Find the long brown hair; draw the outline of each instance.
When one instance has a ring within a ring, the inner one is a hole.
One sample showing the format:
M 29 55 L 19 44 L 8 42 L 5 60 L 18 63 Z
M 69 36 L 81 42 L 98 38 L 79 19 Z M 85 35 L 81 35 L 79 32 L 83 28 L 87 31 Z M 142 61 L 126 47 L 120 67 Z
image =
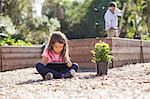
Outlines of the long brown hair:
M 52 51 L 53 49 L 53 45 L 57 42 L 64 44 L 63 50 L 61 51 L 60 56 L 62 57 L 62 61 L 65 62 L 66 60 L 70 60 L 69 54 L 68 41 L 67 43 L 68 40 L 66 36 L 61 32 L 60 31 L 57 31 L 53 32 L 50 36 L 50 38 L 47 46 L 48 52 L 48 53 Z

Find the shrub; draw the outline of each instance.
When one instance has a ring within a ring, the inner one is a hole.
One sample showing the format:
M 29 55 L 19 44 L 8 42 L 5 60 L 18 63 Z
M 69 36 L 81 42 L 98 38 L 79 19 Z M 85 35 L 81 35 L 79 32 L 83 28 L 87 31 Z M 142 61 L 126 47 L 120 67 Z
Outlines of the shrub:
M 29 46 L 33 45 L 29 42 L 26 42 L 22 40 L 19 40 L 11 39 L 11 37 L 7 37 L 2 40 L 0 40 L 0 46 L 11 46 L 9 45 L 18 46 Z
M 92 56 L 92 62 L 96 63 L 97 62 L 111 62 L 112 56 L 111 54 L 110 56 L 110 49 L 109 44 L 105 43 L 101 41 L 99 41 L 99 42 L 95 44 L 95 46 L 93 50 L 91 50 Z

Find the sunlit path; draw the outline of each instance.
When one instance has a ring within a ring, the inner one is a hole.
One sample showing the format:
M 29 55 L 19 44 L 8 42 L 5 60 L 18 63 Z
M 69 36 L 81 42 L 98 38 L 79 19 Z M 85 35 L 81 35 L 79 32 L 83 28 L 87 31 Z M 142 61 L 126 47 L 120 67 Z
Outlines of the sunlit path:
M 71 99 L 69 98 L 78 99 L 82 98 L 87 99 L 113 99 L 123 99 L 127 98 L 131 99 L 135 98 L 144 99 L 149 99 L 150 95 L 150 63 L 147 63 L 143 64 L 129 65 L 117 68 L 109 69 L 108 74 L 109 75 L 105 76 L 95 77 L 95 72 L 81 72 L 77 74 L 75 78 L 69 79 L 61 79 L 57 80 L 55 79 L 47 81 L 43 81 L 40 75 L 36 73 L 36 72 L 35 68 L 30 68 L 17 70 L 13 71 L 1 72 L 0 75 L 0 99 L 13 98 L 19 98 L 24 99 L 28 98 L 47 99 L 51 98 L 60 99 Z

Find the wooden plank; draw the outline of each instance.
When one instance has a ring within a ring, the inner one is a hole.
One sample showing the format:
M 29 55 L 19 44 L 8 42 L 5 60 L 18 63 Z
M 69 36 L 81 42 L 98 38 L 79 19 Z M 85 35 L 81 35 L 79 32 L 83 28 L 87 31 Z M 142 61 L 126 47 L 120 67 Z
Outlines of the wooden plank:
M 140 53 L 141 50 L 140 47 L 122 47 L 124 46 L 121 47 L 117 46 L 113 46 L 112 53 Z
M 113 57 L 113 61 L 117 61 L 128 60 L 133 60 L 137 59 L 140 60 L 140 54 L 136 53 L 132 54 L 126 53 L 114 53 L 112 54 L 114 58 Z
M 150 48 L 150 41 L 142 41 L 143 47 L 147 47 Z
M 79 47 L 90 46 L 94 46 L 97 41 L 96 38 L 89 38 L 87 39 L 74 39 L 69 41 L 68 44 L 69 42 L 69 47 Z
M 81 68 L 84 69 L 95 69 L 95 64 L 91 62 L 87 63 L 89 62 L 80 62 L 78 63 L 80 67 L 81 70 Z
M 133 60 L 135 61 L 131 60 L 133 61 L 125 60 L 120 60 L 122 61 L 118 60 L 120 61 L 113 61 L 113 67 L 118 67 L 129 64 L 134 63 L 136 63 L 140 61 L 138 60 Z
M 150 47 L 143 47 L 143 53 L 146 54 L 150 53 Z
M 145 64 L 146 62 L 150 62 L 150 59 L 144 59 Z
M 71 49 L 70 51 L 69 49 L 70 55 L 79 55 L 83 54 L 81 55 L 91 54 L 91 51 L 93 47 L 78 47 Z
M 78 63 L 81 70 L 82 69 L 95 69 L 96 71 L 96 64 L 91 62 L 80 62 Z M 112 63 L 110 63 L 108 67 L 108 68 L 112 68 Z
M 74 39 L 69 41 L 69 47 L 75 48 L 73 47 L 82 47 L 89 46 L 94 47 L 95 46 L 95 42 L 96 43 L 100 40 L 101 40 L 109 44 L 110 46 L 111 44 L 111 39 L 105 38 L 99 38 L 98 40 L 95 38 L 90 38 L 86 39 Z
M 145 53 L 144 56 L 144 60 L 150 59 L 150 52 L 149 54 Z
M 9 66 L 5 66 L 2 71 L 6 71 L 11 70 L 21 69 L 30 67 L 34 67 L 35 64 L 31 64 L 29 65 L 21 65 Z
M 9 59 L 14 58 L 12 59 L 17 58 L 15 59 L 19 58 L 21 59 L 28 58 L 40 58 L 41 56 L 41 54 L 36 52 L 37 53 L 3 53 L 2 58 L 5 59 Z
M 8 67 L 16 69 L 15 65 L 16 66 L 17 66 L 21 67 L 27 65 L 31 66 L 29 65 L 34 64 L 35 64 L 41 60 L 39 59 L 35 59 L 37 58 L 33 59 L 9 59 L 1 60 L 4 62 L 2 63 L 3 67 L 2 69 L 3 71 L 7 69 L 5 68 L 10 68 Z M 12 67 L 13 66 L 15 67 Z
M 37 62 L 36 59 L 39 61 L 41 58 L 40 54 L 41 50 L 41 46 L 37 46 L 39 47 L 2 47 L 2 51 L 3 55 L 1 55 L 3 59 L 0 59 L 1 60 L 0 63 L 2 64 L 0 68 L 1 70 L 7 70 L 11 69 L 12 70 L 18 68 L 24 68 L 25 66 L 29 66 L 34 64 Z M 115 38 L 111 37 L 113 38 L 99 38 L 99 40 L 102 40 L 110 45 L 112 51 L 112 55 L 117 58 L 113 59 L 113 62 L 110 67 L 114 66 L 114 67 L 118 66 L 122 66 L 122 65 L 131 63 L 140 62 L 140 51 L 141 53 L 140 44 L 141 40 L 135 40 L 123 38 Z M 71 40 L 69 41 L 70 51 L 70 55 L 72 59 L 73 62 L 77 62 L 81 67 L 86 68 L 93 69 L 95 68 L 95 64 L 91 62 L 92 55 L 90 51 L 94 48 L 95 43 L 99 41 L 95 38 L 91 38 L 89 39 L 81 39 Z M 143 50 L 144 62 L 150 61 L 150 42 L 144 42 L 143 45 Z M 3 68 L 4 66 L 4 69 Z
M 21 53 L 25 52 L 23 53 L 27 52 L 25 53 L 36 52 L 41 52 L 41 48 L 39 47 L 10 47 L 6 46 L 8 47 L 2 47 L 2 53 L 9 52 L 10 53 L 12 53 L 23 52 Z
M 71 56 L 71 60 L 73 61 L 80 62 L 91 62 L 92 56 L 93 55 L 73 55 L 75 56 Z
M 117 45 L 124 46 L 140 46 L 139 43 L 140 45 L 140 40 L 133 39 L 121 38 L 112 37 L 112 44 L 113 46 Z
M 150 62 L 150 42 L 148 41 L 142 41 L 143 48 L 142 46 L 143 50 L 143 54 L 144 62 Z
M 36 47 L 13 47 L 7 46 L 9 47 L 2 47 L 2 54 L 3 52 L 2 59 L 2 71 L 9 70 L 15 70 L 13 69 L 28 67 L 32 65 L 38 63 L 36 62 L 40 61 L 41 57 L 40 51 L 41 53 L 41 48 L 40 46 Z
M 94 44 L 100 41 L 98 40 L 104 41 L 102 42 L 108 43 L 111 47 L 112 43 L 112 39 L 110 38 L 97 38 L 99 39 L 93 38 L 90 38 L 86 39 L 78 39 L 70 40 L 70 47 L 74 47 L 72 48 L 76 47 L 80 47 L 89 46 L 93 47 L 96 45 Z

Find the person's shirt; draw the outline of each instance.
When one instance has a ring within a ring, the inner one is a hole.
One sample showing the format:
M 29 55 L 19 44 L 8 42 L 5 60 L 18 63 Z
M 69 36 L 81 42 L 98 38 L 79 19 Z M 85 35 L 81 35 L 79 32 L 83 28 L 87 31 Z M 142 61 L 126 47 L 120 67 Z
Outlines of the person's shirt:
M 42 54 L 42 56 L 46 57 L 48 59 L 48 63 L 51 62 L 62 62 L 62 58 L 61 58 L 60 54 L 56 54 L 54 51 L 48 52 L 48 50 L 49 49 L 45 48 Z
M 114 14 L 110 11 L 110 7 L 106 12 L 104 16 L 105 22 L 105 29 L 106 31 L 110 29 L 112 27 L 116 29 L 118 28 L 118 16 L 122 16 L 122 11 L 117 8 L 115 9 Z

